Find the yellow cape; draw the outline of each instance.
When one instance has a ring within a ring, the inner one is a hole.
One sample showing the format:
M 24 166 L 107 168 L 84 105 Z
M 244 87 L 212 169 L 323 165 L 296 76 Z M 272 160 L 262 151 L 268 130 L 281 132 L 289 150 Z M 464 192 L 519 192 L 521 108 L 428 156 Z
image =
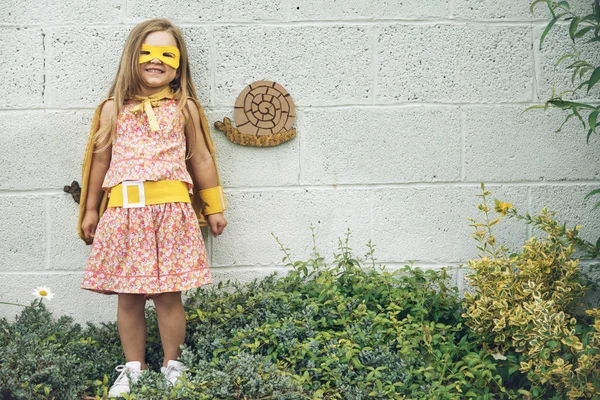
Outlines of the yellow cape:
M 106 98 L 97 108 L 94 114 L 82 166 L 82 175 L 81 192 L 79 206 L 78 231 L 79 237 L 88 244 L 92 243 L 85 240 L 82 229 L 82 222 L 84 215 L 91 167 L 92 157 L 94 149 L 94 134 L 99 129 L 101 109 L 107 100 Z M 218 185 L 221 186 L 221 184 L 216 163 L 215 148 L 214 144 L 211 138 L 207 118 L 201 105 L 197 100 L 192 98 L 197 107 L 200 118 L 200 126 L 206 146 L 212 156 L 217 174 Z M 196 213 L 198 220 L 200 226 L 207 226 L 207 220 L 203 213 L 204 205 L 200 198 L 197 186 L 193 187 L 192 204 Z M 105 191 L 101 200 L 99 207 L 99 217 L 103 214 L 106 209 L 108 202 L 108 195 Z M 192 168 L 188 159 L 186 164 L 193 181 L 195 181 Z

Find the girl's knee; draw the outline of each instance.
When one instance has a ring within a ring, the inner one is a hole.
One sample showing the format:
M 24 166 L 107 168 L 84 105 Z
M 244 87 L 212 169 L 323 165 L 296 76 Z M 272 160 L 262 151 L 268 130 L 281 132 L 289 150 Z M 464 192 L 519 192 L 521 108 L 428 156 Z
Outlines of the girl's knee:
M 134 294 L 122 293 L 118 295 L 118 308 L 122 310 L 137 310 L 141 308 L 143 309 L 145 304 L 145 299 L 143 294 Z
M 152 299 L 158 312 L 161 309 L 166 309 L 181 308 L 182 306 L 181 292 L 170 292 L 168 293 L 163 293 L 152 298 Z

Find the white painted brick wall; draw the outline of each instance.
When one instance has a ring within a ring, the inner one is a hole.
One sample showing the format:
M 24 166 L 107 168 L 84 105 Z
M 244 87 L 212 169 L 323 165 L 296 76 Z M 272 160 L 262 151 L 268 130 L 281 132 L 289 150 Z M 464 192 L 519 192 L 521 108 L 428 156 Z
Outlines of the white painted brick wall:
M 247 84 L 259 79 L 277 80 L 289 90 L 297 105 L 298 138 L 275 148 L 245 148 L 233 144 L 213 128 L 222 179 L 227 192 L 229 226 L 218 240 L 206 236 L 214 280 L 248 280 L 284 270 L 281 251 L 271 234 L 275 233 L 299 260 L 312 253 L 311 224 L 317 236 L 318 251 L 329 259 L 348 227 L 352 232 L 350 243 L 358 256 L 366 253 L 365 242 L 374 241 L 377 259 L 393 268 L 412 262 L 427 269 L 450 265 L 458 268 L 454 278 L 459 288 L 466 289 L 462 265 L 477 253 L 466 218 L 475 216 L 479 183 L 485 180 L 495 197 L 515 204 L 522 211 L 535 212 L 545 206 L 558 211 L 559 220 L 583 225 L 582 236 L 591 240 L 600 235 L 600 212 L 591 210 L 596 200 L 582 201 L 586 193 L 600 186 L 599 138 L 594 137 L 588 146 L 577 122 L 572 121 L 559 133 L 553 133 L 563 119 L 560 113 L 522 110 L 547 98 L 554 83 L 559 91 L 569 86 L 567 73 L 553 63 L 571 45 L 561 26 L 551 33 L 541 51 L 537 43 L 547 21 L 542 6 L 531 17 L 527 0 L 410 0 L 205 0 L 144 2 L 137 0 L 69 0 L 23 1 L 7 0 L 0 4 L 0 57 L 9 61 L 0 80 L 0 258 L 0 301 L 29 302 L 32 288 L 48 284 L 57 295 L 49 305 L 56 313 L 72 315 L 77 321 L 115 319 L 115 298 L 82 291 L 78 288 L 89 249 L 76 236 L 77 207 L 61 187 L 80 177 L 81 161 L 92 112 L 111 84 L 127 32 L 137 23 L 151 17 L 168 17 L 181 26 L 187 39 L 195 83 L 211 124 L 233 114 L 233 101 Z M 498 235 L 510 248 L 518 248 L 532 230 L 511 221 L 498 227 Z M 13 316 L 19 309 L 0 305 L 0 316 Z M 586 0 L 571 5 L 588 9 Z M 588 96 L 598 101 L 598 91 Z
M 303 133 L 300 137 L 302 152 L 301 184 L 341 184 L 394 183 L 448 181 L 460 180 L 461 165 L 459 156 L 461 151 L 460 114 L 458 108 L 422 106 L 380 107 L 374 106 L 337 109 L 308 109 L 302 113 L 297 129 Z
M 570 121 L 561 132 L 555 133 L 565 117 L 559 110 L 552 110 L 545 114 L 538 110 L 523 111 L 525 106 L 519 105 L 467 106 L 463 107 L 464 119 L 463 123 L 465 159 L 465 179 L 469 181 L 512 181 L 516 182 L 529 181 L 599 180 L 600 176 L 597 141 L 592 140 L 590 145 L 586 145 L 586 135 L 578 121 Z
M 377 57 L 379 64 L 377 80 L 377 100 L 387 103 L 414 101 L 441 102 L 465 102 L 488 103 L 532 100 L 532 56 L 529 28 L 520 26 L 472 25 L 441 24 L 431 25 L 416 25 L 396 24 L 388 26 L 382 25 L 379 32 L 377 46 Z
M 0 78 L 0 105 L 3 109 L 16 108 L 39 107 L 43 106 L 44 74 L 44 45 L 43 30 L 35 28 L 7 27 L 0 27 L 0 37 L 4 38 L 0 43 L 0 54 L 7 64 L 3 67 L 6 72 Z
M 81 111 L 63 110 L 58 111 L 32 110 L 22 111 L 0 112 L 0 125 L 3 131 L 0 147 L 0 161 L 2 168 L 0 175 L 0 190 L 26 190 L 58 188 L 70 183 L 76 178 L 76 174 L 81 174 L 81 157 L 75 157 L 86 145 L 87 139 L 83 133 L 89 130 L 90 121 L 93 114 L 90 110 Z
M 372 88 L 372 52 L 368 26 L 344 26 L 337 23 L 333 25 L 303 26 L 290 25 L 284 26 L 219 26 L 215 28 L 215 53 L 216 104 L 220 106 L 232 106 L 235 100 L 244 87 L 257 80 L 266 79 L 284 83 L 286 88 L 293 98 L 297 106 L 324 105 L 333 105 L 353 103 L 368 104 Z

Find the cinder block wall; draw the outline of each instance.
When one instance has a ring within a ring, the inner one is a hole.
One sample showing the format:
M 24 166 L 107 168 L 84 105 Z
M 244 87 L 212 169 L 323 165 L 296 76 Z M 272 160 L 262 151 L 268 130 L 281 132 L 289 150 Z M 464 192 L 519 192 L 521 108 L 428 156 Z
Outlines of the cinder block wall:
M 583 201 L 584 194 L 600 186 L 597 136 L 587 146 L 581 129 L 575 122 L 554 134 L 562 119 L 560 113 L 522 110 L 549 97 L 553 83 L 560 89 L 568 87 L 568 74 L 553 64 L 569 45 L 567 35 L 556 28 L 541 51 L 537 45 L 547 19 L 541 9 L 532 18 L 528 0 L 411 0 L 205 0 L 144 2 L 137 0 L 84 1 L 64 0 L 4 0 L 0 5 L 0 54 L 4 62 L 0 85 L 0 300 L 29 303 L 33 287 L 48 284 L 57 296 L 49 305 L 56 313 L 73 315 L 78 321 L 115 319 L 115 298 L 81 291 L 79 285 L 89 249 L 76 236 L 77 206 L 61 187 L 80 177 L 80 165 L 92 113 L 113 79 L 126 34 L 137 22 L 154 17 L 167 17 L 183 28 L 190 51 L 196 85 L 211 123 L 233 114 L 233 102 L 246 85 L 261 78 L 281 82 L 297 103 L 297 139 L 274 148 L 245 148 L 228 142 L 221 132 L 212 131 L 229 206 L 227 231 L 217 239 L 207 238 L 214 278 L 245 280 L 283 270 L 282 253 L 270 233 L 276 234 L 298 259 L 306 257 L 312 249 L 310 225 L 314 227 L 320 252 L 329 258 L 348 227 L 352 233 L 350 242 L 357 255 L 364 255 L 369 238 L 375 243 L 377 260 L 393 268 L 411 261 L 422 267 L 460 266 L 477 254 L 466 218 L 475 216 L 479 183 L 484 180 L 497 198 L 512 202 L 521 211 L 537 212 L 544 205 L 558 211 L 561 221 L 584 224 L 583 236 L 591 240 L 600 234 L 600 212 L 592 211 L 593 201 Z M 513 248 L 533 233 L 525 226 L 508 222 L 497 228 L 500 238 Z M 19 308 L 0 305 L 0 315 L 13 316 Z M 457 285 L 464 287 L 464 272 L 455 275 Z M 587 7 L 589 2 L 581 0 L 572 5 Z

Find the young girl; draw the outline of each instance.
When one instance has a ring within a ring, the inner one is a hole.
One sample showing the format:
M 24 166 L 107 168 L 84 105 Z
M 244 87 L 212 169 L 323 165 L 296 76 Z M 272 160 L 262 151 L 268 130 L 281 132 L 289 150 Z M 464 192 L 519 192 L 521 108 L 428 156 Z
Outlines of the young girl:
M 109 398 L 129 393 L 129 381 L 135 381 L 146 368 L 145 359 L 146 326 L 144 312 L 146 298 L 152 298 L 156 309 L 164 356 L 162 370 L 169 382 L 174 383 L 186 368 L 177 360 L 185 337 L 185 317 L 181 296 L 182 291 L 211 283 L 206 254 L 200 225 L 208 225 L 214 237 L 220 235 L 227 223 L 223 215 L 224 202 L 215 162 L 213 145 L 204 113 L 198 102 L 191 76 L 187 52 L 181 31 L 167 20 L 157 19 L 144 22 L 133 28 L 125 44 L 116 77 L 109 92 L 109 98 L 99 106 L 94 119 L 84 161 L 79 223 L 79 234 L 87 243 L 94 242 L 81 287 L 104 294 L 118 294 L 117 324 L 127 364 L 117 367 L 121 373 L 110 389 Z

